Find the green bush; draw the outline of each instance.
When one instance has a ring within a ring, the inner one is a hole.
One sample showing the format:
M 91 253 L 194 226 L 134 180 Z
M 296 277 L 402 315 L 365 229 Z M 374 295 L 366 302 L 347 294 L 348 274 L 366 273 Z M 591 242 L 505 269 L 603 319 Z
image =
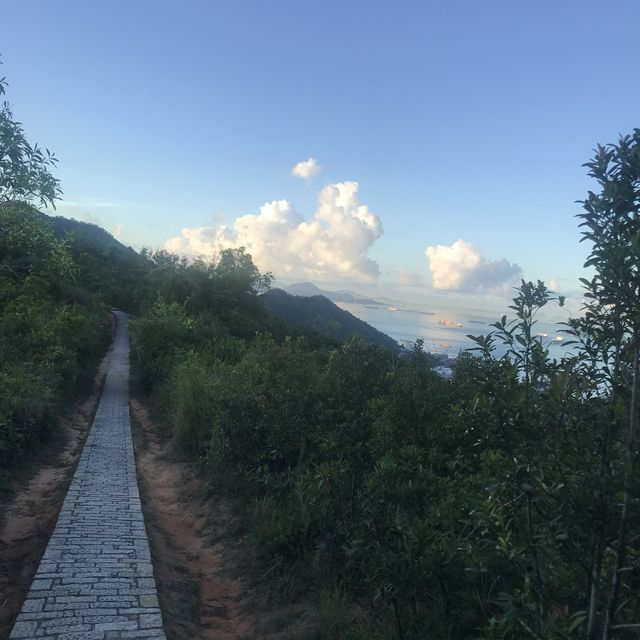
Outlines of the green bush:
M 133 356 L 137 365 L 137 372 L 144 387 L 148 390 L 159 387 L 170 374 L 184 352 L 188 350 L 193 342 L 194 334 L 194 321 L 188 317 L 182 305 L 175 303 L 168 303 L 159 295 L 148 314 L 130 323 Z
M 60 412 L 77 388 L 79 382 L 86 380 L 98 355 L 105 348 L 108 338 L 106 309 L 92 304 L 81 305 L 65 298 L 60 284 L 73 277 L 74 265 L 65 244 L 55 238 L 50 224 L 39 214 L 26 205 L 12 203 L 0 206 L 0 227 L 6 232 L 0 239 L 0 467 L 8 469 L 27 456 L 31 448 L 50 434 Z
M 212 430 L 212 417 L 216 400 L 216 380 L 219 378 L 193 355 L 175 368 L 166 386 L 174 398 L 171 421 L 176 443 L 180 448 L 192 454 L 197 454 L 202 452 Z

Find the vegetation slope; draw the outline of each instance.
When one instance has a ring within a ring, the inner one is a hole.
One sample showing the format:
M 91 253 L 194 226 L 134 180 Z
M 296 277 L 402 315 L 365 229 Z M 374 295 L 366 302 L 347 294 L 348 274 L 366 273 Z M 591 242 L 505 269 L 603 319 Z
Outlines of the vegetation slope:
M 593 245 L 588 263 L 597 275 L 584 282 L 588 303 L 584 314 L 562 327 L 574 352 L 557 361 L 535 335 L 536 314 L 548 304 L 564 304 L 541 283 L 522 282 L 507 315 L 496 322 L 488 336 L 473 336 L 477 352 L 460 357 L 450 382 L 435 375 L 419 343 L 407 359 L 354 338 L 339 345 L 310 343 L 306 337 L 271 333 L 254 306 L 249 331 L 239 331 L 244 311 L 222 317 L 220 303 L 194 295 L 184 304 L 172 293 L 132 325 L 135 355 L 146 386 L 156 393 L 177 443 L 201 468 L 214 491 L 232 490 L 244 496 L 257 518 L 253 541 L 256 558 L 274 575 L 302 575 L 320 591 L 324 638 L 612 639 L 630 637 L 640 616 L 640 515 L 637 424 L 638 416 L 640 301 L 639 281 L 640 130 L 616 144 L 600 148 L 588 166 L 601 191 L 587 195 L 581 220 L 583 238 Z M 228 257 L 231 272 L 243 272 L 244 294 L 257 302 L 266 285 L 245 255 Z M 212 264 L 202 296 L 226 273 Z M 495 354 L 498 343 L 508 347 L 505 356 Z
M 366 342 L 394 350 L 398 350 L 398 344 L 393 339 L 339 307 L 323 295 L 318 295 L 306 297 L 292 295 L 280 289 L 271 289 L 262 295 L 261 300 L 271 314 L 283 320 L 291 325 L 309 328 L 340 341 L 344 341 L 355 335 L 361 338 Z

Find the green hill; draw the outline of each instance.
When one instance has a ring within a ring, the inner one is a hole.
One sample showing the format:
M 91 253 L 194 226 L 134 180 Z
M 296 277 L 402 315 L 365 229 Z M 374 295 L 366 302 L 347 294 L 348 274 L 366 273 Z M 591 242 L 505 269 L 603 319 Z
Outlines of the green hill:
M 292 325 L 308 328 L 343 342 L 353 335 L 360 336 L 365 342 L 394 350 L 398 350 L 398 345 L 395 340 L 340 308 L 324 296 L 320 295 L 305 297 L 291 295 L 280 289 L 272 289 L 260 297 L 269 312 L 273 315 Z
M 76 281 L 80 289 L 91 294 L 108 305 L 115 306 L 134 313 L 138 311 L 141 303 L 148 293 L 147 276 L 153 265 L 147 257 L 124 245 L 106 231 L 97 225 L 66 218 L 60 216 L 50 217 L 42 215 L 52 224 L 56 236 L 70 241 L 69 248 L 78 270 Z

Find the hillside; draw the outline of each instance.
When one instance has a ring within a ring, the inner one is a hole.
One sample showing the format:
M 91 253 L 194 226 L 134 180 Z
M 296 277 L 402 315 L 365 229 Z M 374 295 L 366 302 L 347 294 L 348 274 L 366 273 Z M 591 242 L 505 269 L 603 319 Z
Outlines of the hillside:
M 44 216 L 52 226 L 57 237 L 69 240 L 69 249 L 78 270 L 77 285 L 84 291 L 88 291 L 107 304 L 118 307 L 133 313 L 138 311 L 141 303 L 147 293 L 147 276 L 152 266 L 151 261 L 146 256 L 123 244 L 102 228 L 97 225 L 59 216 L 53 217 Z
M 360 320 L 348 312 L 341 309 L 323 295 L 317 295 L 306 297 L 292 295 L 280 289 L 272 289 L 260 297 L 270 313 L 292 325 L 305 327 L 341 341 L 345 341 L 353 335 L 357 335 L 366 342 L 394 350 L 398 350 L 398 344 L 393 339 L 366 323 Z
M 104 252 L 114 251 L 133 260 L 139 260 L 140 256 L 136 251 L 117 240 L 114 236 L 98 225 L 60 216 L 47 216 L 52 224 L 57 235 L 63 237 L 68 234 L 72 235 L 74 239 L 74 245 L 81 247 L 85 250 L 101 251 Z

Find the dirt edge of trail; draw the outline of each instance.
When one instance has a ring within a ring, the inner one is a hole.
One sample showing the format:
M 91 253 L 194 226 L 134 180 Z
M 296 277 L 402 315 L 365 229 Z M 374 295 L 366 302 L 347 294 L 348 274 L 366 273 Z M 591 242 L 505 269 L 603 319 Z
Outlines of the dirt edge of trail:
M 227 497 L 205 495 L 202 480 L 194 471 L 190 463 L 179 460 L 172 452 L 171 439 L 155 428 L 149 409 L 140 398 L 132 397 L 131 408 L 138 480 L 165 630 L 169 640 L 255 640 L 300 640 L 318 637 L 317 595 L 310 593 L 288 598 L 278 594 L 278 584 L 251 574 L 246 561 L 248 551 L 247 532 L 238 511 Z
M 17 471 L 14 486 L 8 499 L 0 502 L 0 638 L 7 638 L 23 603 L 55 525 L 96 411 L 113 349 L 110 345 L 99 366 L 89 390 L 78 394 L 66 415 L 62 417 L 57 425 L 58 439 L 47 444 L 24 469 Z M 116 325 L 113 316 L 109 314 L 112 336 Z

